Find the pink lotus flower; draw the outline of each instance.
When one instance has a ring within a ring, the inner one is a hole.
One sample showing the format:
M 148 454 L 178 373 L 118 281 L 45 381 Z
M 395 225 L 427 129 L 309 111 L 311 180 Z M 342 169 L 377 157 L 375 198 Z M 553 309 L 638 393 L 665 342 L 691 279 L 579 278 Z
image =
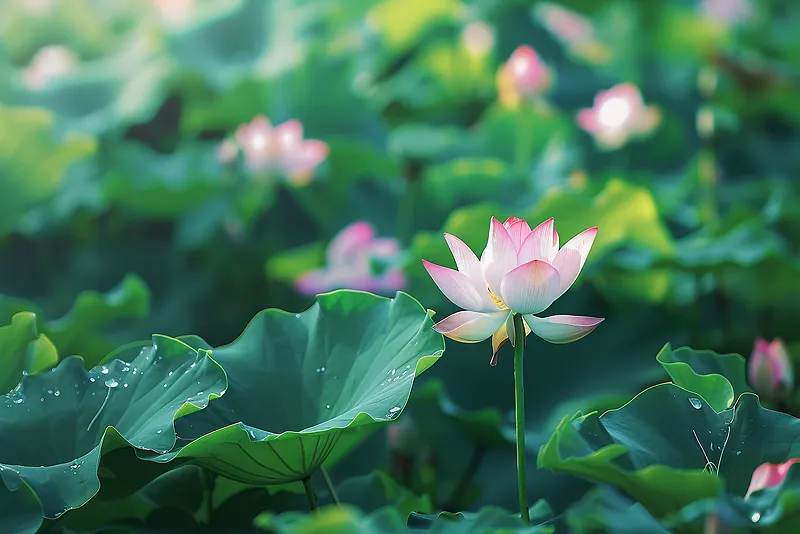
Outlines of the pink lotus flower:
M 465 310 L 454 313 L 434 325 L 435 330 L 454 340 L 467 343 L 476 343 L 492 337 L 493 353 L 492 364 L 496 363 L 497 350 L 509 339 L 514 340 L 513 313 L 522 314 L 526 325 L 526 335 L 530 331 L 552 343 L 568 343 L 581 339 L 596 328 L 603 318 L 562 315 L 540 318 L 535 315 L 544 311 L 571 287 L 581 271 L 597 233 L 597 227 L 588 229 L 576 236 L 559 249 L 559 240 L 552 217 L 532 230 L 525 220 L 512 217 L 502 224 L 494 216 L 491 220 L 488 243 L 479 260 L 470 248 L 457 237 L 445 233 L 445 239 L 455 259 L 458 270 L 449 269 L 423 260 L 423 264 L 435 283 L 448 299 Z
M 524 45 L 517 48 L 502 67 L 498 71 L 496 80 L 499 99 L 503 105 L 514 108 L 522 100 L 542 94 L 549 89 L 552 82 L 552 73 L 541 60 L 538 54 L 529 46 Z
M 43 47 L 36 53 L 31 62 L 22 74 L 24 84 L 29 90 L 38 91 L 45 89 L 54 80 L 67 75 L 74 70 L 79 61 L 77 57 L 71 50 L 62 46 L 54 45 Z
M 274 127 L 264 115 L 258 115 L 251 122 L 238 127 L 235 134 L 235 143 L 244 156 L 245 165 L 249 172 L 256 174 L 267 173 L 277 173 L 282 175 L 292 184 L 298 186 L 307 184 L 313 177 L 313 172 L 320 163 L 326 159 L 329 152 L 328 145 L 320 140 L 303 140 L 303 128 L 299 121 L 291 120 Z M 231 141 L 226 139 L 219 148 L 218 155 L 221 162 L 228 163 L 234 160 L 236 155 L 230 145 Z
M 580 110 L 577 115 L 577 122 L 579 126 L 592 135 L 599 146 L 604 149 L 611 150 L 619 148 L 628 142 L 631 138 L 645 136 L 653 131 L 660 122 L 660 110 L 652 106 L 646 106 L 638 89 L 635 85 L 628 83 L 621 83 L 604 92 L 600 92 L 595 98 L 593 108 Z
M 173 24 L 180 24 L 186 22 L 194 9 L 195 0 L 149 0 L 166 22 Z
M 469 24 L 463 29 L 460 35 L 460 41 L 461 45 L 468 54 L 475 57 L 482 57 L 488 54 L 493 47 L 495 39 L 494 32 L 491 26 L 484 22 L 478 21 Z
M 783 463 L 777 464 L 765 463 L 756 468 L 752 475 L 750 484 L 746 493 L 745 499 L 749 498 L 752 493 L 765 488 L 779 486 L 784 480 L 791 466 L 796 462 L 800 462 L 800 458 L 793 458 Z
M 749 382 L 757 393 L 766 398 L 776 398 L 782 393 L 792 388 L 794 384 L 794 370 L 787 351 L 781 340 L 777 338 L 770 343 L 760 337 L 756 342 L 753 352 L 749 361 Z
M 366 222 L 355 222 L 341 230 L 331 241 L 327 250 L 327 267 L 310 271 L 303 274 L 296 280 L 295 285 L 299 292 L 311 296 L 336 289 L 355 289 L 377 293 L 388 292 L 392 293 L 403 288 L 405 284 L 405 276 L 400 268 L 391 264 L 399 260 L 401 252 L 398 240 L 391 238 L 376 238 L 373 226 Z M 374 273 L 372 265 L 374 261 L 387 263 L 387 269 L 381 274 Z

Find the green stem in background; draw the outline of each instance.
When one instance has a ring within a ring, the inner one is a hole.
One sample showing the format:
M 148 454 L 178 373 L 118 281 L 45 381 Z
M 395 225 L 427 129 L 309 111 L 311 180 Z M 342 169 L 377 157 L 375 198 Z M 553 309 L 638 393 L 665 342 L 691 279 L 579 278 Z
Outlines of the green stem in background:
M 203 480 L 205 488 L 204 496 L 205 498 L 205 517 L 204 517 L 206 524 L 211 524 L 211 522 L 213 511 L 213 494 L 216 483 L 216 474 L 203 468 L 202 472 L 203 474 Z
M 516 441 L 517 455 L 517 475 L 519 502 L 521 518 L 525 523 L 530 524 L 526 470 L 525 429 L 524 396 L 524 382 L 523 365 L 525 338 L 525 327 L 521 313 L 513 316 L 515 341 L 514 354 L 515 410 Z
M 319 504 L 317 498 L 316 493 L 309 477 L 302 480 L 303 485 L 306 493 L 309 504 L 310 511 L 319 510 Z
M 416 198 L 421 192 L 423 167 L 420 162 L 412 160 L 407 160 L 404 171 L 405 187 L 398 204 L 397 218 L 396 225 L 398 238 L 404 247 L 410 246 L 413 237 Z
M 327 469 L 321 466 L 320 470 L 329 493 L 332 499 L 337 506 L 340 504 L 340 501 Z
M 531 123 L 529 125 L 530 115 L 525 113 L 521 109 L 516 112 L 515 142 L 514 149 L 514 169 L 515 173 L 520 179 L 525 180 L 528 178 L 526 174 L 526 167 L 531 157 L 530 148 L 532 142 L 531 135 L 532 134 Z M 520 106 L 526 106 L 525 101 Z
M 486 452 L 486 446 L 482 444 L 477 444 L 474 448 L 468 464 L 463 472 L 450 497 L 443 507 L 446 510 L 457 510 L 468 492 L 470 485 L 482 462 Z

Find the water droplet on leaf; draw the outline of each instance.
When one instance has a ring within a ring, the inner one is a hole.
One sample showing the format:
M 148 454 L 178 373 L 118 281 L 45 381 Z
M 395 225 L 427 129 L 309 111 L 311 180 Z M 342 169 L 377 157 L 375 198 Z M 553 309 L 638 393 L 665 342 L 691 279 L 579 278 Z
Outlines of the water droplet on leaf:
M 693 397 L 694 398 L 689 398 L 688 400 L 691 406 L 695 409 L 700 409 L 702 408 L 702 404 L 699 398 L 695 398 Z

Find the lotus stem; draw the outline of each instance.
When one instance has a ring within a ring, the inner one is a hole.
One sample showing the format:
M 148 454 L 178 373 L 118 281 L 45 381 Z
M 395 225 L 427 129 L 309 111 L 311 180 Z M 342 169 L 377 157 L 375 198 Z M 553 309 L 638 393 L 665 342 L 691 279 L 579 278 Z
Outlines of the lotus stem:
M 337 506 L 341 504 L 339 498 L 329 474 L 326 468 L 320 465 L 320 470 L 327 488 L 332 499 Z
M 530 524 L 526 470 L 525 427 L 524 396 L 524 382 L 523 365 L 525 338 L 525 327 L 521 313 L 513 316 L 515 341 L 514 356 L 515 409 L 516 442 L 517 454 L 517 477 L 520 512 L 523 522 Z
M 302 480 L 303 485 L 308 499 L 310 510 L 314 511 L 319 509 L 319 504 L 317 498 L 316 493 L 309 477 Z

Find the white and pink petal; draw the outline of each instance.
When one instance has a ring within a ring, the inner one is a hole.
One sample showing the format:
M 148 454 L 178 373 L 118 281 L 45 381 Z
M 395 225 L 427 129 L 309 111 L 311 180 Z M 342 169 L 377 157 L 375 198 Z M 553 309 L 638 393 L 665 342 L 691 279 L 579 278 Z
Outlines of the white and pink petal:
M 593 331 L 604 319 L 592 317 L 564 315 L 557 315 L 549 317 L 541 318 L 531 315 L 524 315 L 524 319 L 533 333 L 549 342 L 556 344 L 570 343 L 578 340 L 584 337 Z
M 492 301 L 487 292 L 479 290 L 470 278 L 461 272 L 422 260 L 424 266 L 430 276 L 445 296 L 456 305 L 466 310 L 479 311 L 497 310 L 497 306 Z
M 548 308 L 559 295 L 561 285 L 559 272 L 551 265 L 543 261 L 533 260 L 514 269 L 505 276 L 501 284 L 501 298 L 508 307 L 514 311 L 524 314 L 532 314 L 539 313 Z
M 522 264 L 535 260 L 542 260 L 552 264 L 554 256 L 553 244 L 555 235 L 554 219 L 550 218 L 533 229 L 519 248 L 518 259 L 519 263 Z
M 571 287 L 577 278 L 584 265 L 596 236 L 598 230 L 596 226 L 582 232 L 574 237 L 569 241 L 559 250 L 554 259 L 552 264 L 560 274 L 560 281 L 561 285 L 560 292 L 556 298 L 559 297 Z
M 453 340 L 468 343 L 477 343 L 485 340 L 492 336 L 499 328 L 503 327 L 510 312 L 502 311 L 491 313 L 485 313 L 470 311 L 460 311 L 449 316 L 434 325 L 434 330 Z
M 486 283 L 480 261 L 470 247 L 457 237 L 446 232 L 444 235 L 446 241 L 455 260 L 458 270 L 469 278 L 477 285 L 481 287 L 485 287 Z
M 480 261 L 487 285 L 495 295 L 499 296 L 502 279 L 513 269 L 518 265 L 516 248 L 512 239 L 505 227 L 496 218 L 492 217 L 490 227 L 488 242 Z

